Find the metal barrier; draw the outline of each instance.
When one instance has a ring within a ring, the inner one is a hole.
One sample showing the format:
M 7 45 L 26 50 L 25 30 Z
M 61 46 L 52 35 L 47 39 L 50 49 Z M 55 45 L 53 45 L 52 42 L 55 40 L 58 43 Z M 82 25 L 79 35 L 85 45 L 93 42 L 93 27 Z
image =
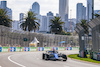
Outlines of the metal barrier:
M 92 46 L 93 52 L 93 58 L 97 60 L 98 60 L 98 58 L 100 50 L 100 17 L 93 19 L 92 21 L 88 23 L 89 26 L 92 30 L 92 44 L 93 48 Z
M 71 36 L 61 35 L 47 34 L 35 33 L 31 33 L 22 31 L 14 30 L 10 28 L 3 26 L 0 25 L 0 44 L 1 46 L 14 47 L 20 47 L 18 46 L 23 47 L 29 47 L 29 43 L 33 41 L 34 37 L 36 37 L 40 43 L 39 43 L 37 47 L 69 47 L 70 45 L 73 46 L 77 46 L 78 44 L 78 36 Z M 64 41 L 66 42 L 61 44 L 58 42 L 62 42 L 60 41 Z
M 80 53 L 85 50 L 85 42 L 84 38 L 85 40 L 84 35 L 84 31 L 83 27 L 79 24 L 78 24 L 75 29 L 76 33 L 77 32 L 79 36 L 79 45 L 80 49 L 79 50 L 80 54 L 79 54 L 82 58 L 84 56 Z M 82 55 L 83 56 L 81 56 L 81 55 Z
M 93 52 L 100 52 L 100 17 L 99 17 L 95 19 L 90 22 L 89 22 L 88 26 L 89 25 L 92 30 L 92 40 L 93 48 Z

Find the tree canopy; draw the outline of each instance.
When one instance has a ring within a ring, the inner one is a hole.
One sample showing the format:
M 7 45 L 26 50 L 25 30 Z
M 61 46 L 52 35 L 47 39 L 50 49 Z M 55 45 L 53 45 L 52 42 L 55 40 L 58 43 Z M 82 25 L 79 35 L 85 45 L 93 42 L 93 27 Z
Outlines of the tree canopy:
M 51 33 L 60 34 L 62 33 L 63 29 L 62 28 L 62 24 L 63 26 L 64 22 L 62 22 L 61 17 L 54 17 L 54 18 L 50 20 L 51 24 L 49 27 L 50 27 L 50 29 Z
M 7 27 L 11 27 L 11 23 L 12 21 L 8 15 L 7 16 L 7 11 L 4 9 L 0 9 L 0 25 L 6 26 Z
M 39 19 L 36 18 L 36 14 L 33 12 L 29 11 L 27 14 L 27 18 L 26 16 L 25 21 L 19 26 L 25 31 L 27 31 L 28 29 L 29 32 L 34 30 L 34 32 L 38 29 L 39 29 L 40 24 L 37 22 L 35 22 Z

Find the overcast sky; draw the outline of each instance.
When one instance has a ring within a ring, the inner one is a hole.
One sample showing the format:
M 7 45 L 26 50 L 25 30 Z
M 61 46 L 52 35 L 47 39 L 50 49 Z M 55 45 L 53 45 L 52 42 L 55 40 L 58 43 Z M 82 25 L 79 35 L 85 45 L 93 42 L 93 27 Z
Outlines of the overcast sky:
M 32 9 L 32 4 L 36 1 L 40 4 L 40 14 L 42 15 L 46 15 L 47 12 L 51 11 L 55 14 L 54 15 L 59 12 L 59 0 L 11 0 L 7 0 L 7 6 L 12 9 L 13 13 L 13 20 L 19 20 L 19 13 L 27 13 L 27 10 L 28 12 L 31 7 Z M 86 5 L 87 1 L 86 3 L 87 0 L 69 0 L 69 18 L 70 16 L 70 10 L 72 10 L 72 18 L 76 18 L 76 4 L 79 3 L 83 3 L 85 7 L 87 4 Z M 95 0 L 95 10 L 100 10 L 100 0 Z

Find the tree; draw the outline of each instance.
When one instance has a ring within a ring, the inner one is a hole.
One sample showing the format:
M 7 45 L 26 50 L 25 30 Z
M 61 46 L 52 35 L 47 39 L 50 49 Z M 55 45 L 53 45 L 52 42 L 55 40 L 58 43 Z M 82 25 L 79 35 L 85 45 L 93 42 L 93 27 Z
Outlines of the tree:
M 3 9 L 0 9 L 0 25 L 6 26 L 7 27 L 11 27 L 11 23 L 12 21 L 8 15 L 7 16 L 7 11 Z
M 95 17 L 99 17 L 100 15 L 99 14 L 95 14 Z
M 50 27 L 50 29 L 51 33 L 60 34 L 61 34 L 62 30 L 63 32 L 62 26 L 64 23 L 63 21 L 62 23 L 61 17 L 54 17 L 54 18 L 50 20 L 51 24 L 49 27 Z
M 63 30 L 61 34 L 62 35 L 68 35 L 69 36 L 73 34 L 70 32 L 66 32 Z
M 80 24 L 84 29 L 85 34 L 89 34 L 89 28 L 87 24 L 87 20 L 81 20 L 81 23 Z
M 36 14 L 33 12 L 29 11 L 27 14 L 27 18 L 26 16 L 25 21 L 19 26 L 25 31 L 27 31 L 27 28 L 29 32 L 34 30 L 34 32 L 38 29 L 39 29 L 40 24 L 37 22 L 35 21 L 39 19 L 36 18 Z

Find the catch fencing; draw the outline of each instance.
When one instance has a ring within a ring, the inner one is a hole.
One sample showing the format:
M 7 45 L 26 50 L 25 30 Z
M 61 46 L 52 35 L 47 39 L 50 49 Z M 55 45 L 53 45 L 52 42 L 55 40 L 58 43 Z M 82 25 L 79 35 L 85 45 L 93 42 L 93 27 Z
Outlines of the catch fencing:
M 100 60 L 100 56 L 99 58 L 100 54 L 100 17 L 98 17 L 94 19 L 90 22 L 88 24 L 92 30 L 91 29 L 92 33 L 92 47 L 93 45 L 92 49 L 93 53 L 93 58 L 97 60 Z
M 5 47 L 3 46 L 8 47 L 29 47 L 29 43 L 31 43 L 34 39 L 35 36 L 40 43 L 36 46 L 39 47 L 64 47 L 77 46 L 78 44 L 78 36 L 73 36 L 61 35 L 47 34 L 35 33 L 29 32 L 31 33 L 22 31 L 14 30 L 11 28 L 6 27 L 4 26 L 0 26 L 0 46 Z

